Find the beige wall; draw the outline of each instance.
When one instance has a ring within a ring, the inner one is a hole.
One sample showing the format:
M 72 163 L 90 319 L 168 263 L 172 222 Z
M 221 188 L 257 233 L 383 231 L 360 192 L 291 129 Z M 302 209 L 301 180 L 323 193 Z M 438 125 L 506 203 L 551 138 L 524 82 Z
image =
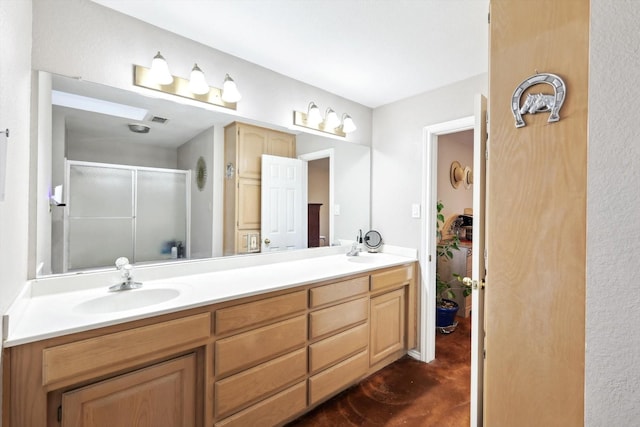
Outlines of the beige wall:
M 461 182 L 456 189 L 451 183 L 450 176 L 451 162 L 456 161 L 460 163 L 462 168 L 469 167 L 472 171 L 473 167 L 473 130 L 472 130 L 438 136 L 438 144 L 437 199 L 443 202 L 444 207 L 442 212 L 446 219 L 453 215 L 458 215 L 464 213 L 464 208 L 472 208 L 473 204 L 473 185 L 468 188 Z
M 308 162 L 308 180 L 309 184 L 308 193 L 308 203 L 321 203 L 320 212 L 320 236 L 325 236 L 326 239 L 320 241 L 320 246 L 328 245 L 329 233 L 329 158 L 324 158 Z

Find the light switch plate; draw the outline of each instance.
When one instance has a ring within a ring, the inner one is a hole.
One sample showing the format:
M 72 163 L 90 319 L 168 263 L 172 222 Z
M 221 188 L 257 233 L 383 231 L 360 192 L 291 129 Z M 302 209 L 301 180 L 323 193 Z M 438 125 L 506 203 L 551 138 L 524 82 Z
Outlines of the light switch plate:
M 420 204 L 412 204 L 412 211 L 411 209 L 412 214 L 412 218 L 420 218 L 421 214 L 421 208 Z

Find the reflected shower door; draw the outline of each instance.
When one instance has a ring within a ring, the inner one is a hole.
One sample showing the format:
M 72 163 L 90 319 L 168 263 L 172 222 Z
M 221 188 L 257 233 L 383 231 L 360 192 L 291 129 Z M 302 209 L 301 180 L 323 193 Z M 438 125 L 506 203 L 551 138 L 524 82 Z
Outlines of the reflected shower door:
M 133 257 L 134 215 L 134 171 L 129 169 L 81 164 L 69 164 L 68 203 L 68 225 L 67 270 L 101 267 L 112 265 L 115 259 L 120 256 Z
M 187 235 L 188 231 L 187 212 L 187 174 L 180 171 L 140 169 L 138 173 L 137 186 L 137 214 L 135 240 L 135 262 L 151 261 L 171 258 L 171 254 L 167 250 L 167 242 L 181 242 L 185 250 L 184 256 L 188 257 Z
M 65 271 L 113 266 L 116 258 L 124 256 L 134 263 L 171 259 L 171 247 L 180 242 L 184 248 L 182 256 L 189 257 L 189 210 L 190 173 L 186 171 L 126 166 L 84 162 L 68 161 L 67 241 L 66 248 L 67 258 Z

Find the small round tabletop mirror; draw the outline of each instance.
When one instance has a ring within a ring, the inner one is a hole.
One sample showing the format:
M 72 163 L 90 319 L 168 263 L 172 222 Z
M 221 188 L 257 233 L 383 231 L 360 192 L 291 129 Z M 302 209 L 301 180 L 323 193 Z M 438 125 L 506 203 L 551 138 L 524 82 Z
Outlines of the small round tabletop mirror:
M 364 244 L 367 248 L 369 252 L 377 252 L 381 246 L 383 242 L 382 238 L 379 232 L 375 230 L 370 230 L 365 234 L 364 239 Z

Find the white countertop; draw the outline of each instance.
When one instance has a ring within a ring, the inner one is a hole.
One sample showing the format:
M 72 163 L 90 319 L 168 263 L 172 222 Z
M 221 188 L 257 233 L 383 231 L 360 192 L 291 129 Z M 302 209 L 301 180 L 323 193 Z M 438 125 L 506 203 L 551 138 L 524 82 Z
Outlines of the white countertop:
M 67 290 L 55 292 L 26 292 L 13 305 L 4 319 L 8 326 L 4 346 L 9 347 L 45 339 L 197 307 L 331 279 L 336 279 L 355 274 L 416 261 L 415 251 L 398 251 L 401 255 L 389 253 L 362 253 L 356 257 L 347 257 L 344 253 L 311 257 L 262 265 L 249 266 L 155 280 L 144 281 L 142 289 L 109 293 L 106 286 L 93 287 L 79 290 Z M 98 298 L 128 298 L 138 296 L 142 299 L 153 289 L 175 289 L 177 296 L 164 302 L 137 308 L 99 313 L 92 309 L 82 310 L 83 304 L 89 304 Z M 123 292 L 129 295 L 120 296 Z

